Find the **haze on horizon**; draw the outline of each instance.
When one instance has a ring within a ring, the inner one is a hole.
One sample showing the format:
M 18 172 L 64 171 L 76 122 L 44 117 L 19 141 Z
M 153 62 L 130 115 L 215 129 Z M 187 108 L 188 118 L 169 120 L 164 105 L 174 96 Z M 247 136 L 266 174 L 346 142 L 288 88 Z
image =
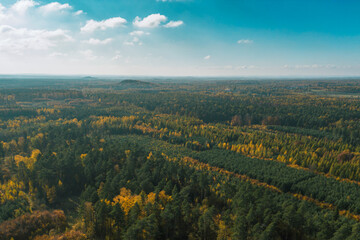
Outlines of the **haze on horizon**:
M 91 0 L 45 1 L 35 0 L 0 0 L 0 74 L 52 74 L 71 75 L 75 74 L 96 75 L 208 76 L 360 76 L 360 2 L 353 0 L 344 2 L 337 0 L 300 1 L 266 0 L 241 1 L 168 0 L 97 1 Z

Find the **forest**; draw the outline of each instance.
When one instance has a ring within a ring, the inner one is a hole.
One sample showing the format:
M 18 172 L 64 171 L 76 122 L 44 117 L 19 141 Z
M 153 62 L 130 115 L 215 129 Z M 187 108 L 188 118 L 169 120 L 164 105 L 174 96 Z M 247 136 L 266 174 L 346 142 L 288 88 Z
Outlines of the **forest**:
M 90 78 L 38 79 L 0 78 L 0 240 L 21 239 L 46 240 L 71 239 L 190 239 L 217 240 L 240 239 L 248 240 L 263 239 L 306 239 L 359 240 L 360 234 L 360 79 L 251 79 L 247 80 L 217 79 L 112 79 Z

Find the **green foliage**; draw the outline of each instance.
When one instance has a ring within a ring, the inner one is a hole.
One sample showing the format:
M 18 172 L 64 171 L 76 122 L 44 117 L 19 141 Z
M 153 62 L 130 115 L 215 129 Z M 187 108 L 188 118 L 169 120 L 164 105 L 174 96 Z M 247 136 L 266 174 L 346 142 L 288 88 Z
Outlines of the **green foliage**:
M 75 83 L 60 82 L 43 89 L 40 82 L 22 83 L 25 87 L 34 84 L 37 89 L 22 89 L 15 84 L 13 89 L 0 89 L 0 239 L 58 239 L 267 239 L 359 239 L 360 185 L 356 181 L 360 181 L 360 101 L 352 96 L 360 91 L 356 80 L 342 81 L 232 81 L 185 84 L 175 83 L 150 84 L 134 81 L 121 83 L 100 81 L 96 83 L 81 82 Z M 43 209 L 63 209 L 49 212 Z

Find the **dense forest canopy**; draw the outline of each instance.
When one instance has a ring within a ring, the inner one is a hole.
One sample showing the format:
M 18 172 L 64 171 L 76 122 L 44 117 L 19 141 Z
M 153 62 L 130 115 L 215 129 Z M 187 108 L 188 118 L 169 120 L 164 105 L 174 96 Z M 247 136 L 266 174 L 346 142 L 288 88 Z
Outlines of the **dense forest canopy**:
M 87 77 L 79 79 L 0 79 L 0 239 L 241 239 L 360 239 L 360 79 L 275 80 L 228 80 L 106 79 Z

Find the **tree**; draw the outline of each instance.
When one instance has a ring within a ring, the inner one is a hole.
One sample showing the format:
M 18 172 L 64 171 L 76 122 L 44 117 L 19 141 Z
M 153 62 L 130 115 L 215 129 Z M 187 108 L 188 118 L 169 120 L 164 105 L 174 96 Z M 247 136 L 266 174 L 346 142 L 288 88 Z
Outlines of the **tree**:
M 200 238 L 205 240 L 210 239 L 216 239 L 215 236 L 216 238 L 215 222 L 214 224 L 213 216 L 215 211 L 213 207 L 210 208 L 205 210 L 205 211 L 200 217 L 198 221 L 199 234 Z

